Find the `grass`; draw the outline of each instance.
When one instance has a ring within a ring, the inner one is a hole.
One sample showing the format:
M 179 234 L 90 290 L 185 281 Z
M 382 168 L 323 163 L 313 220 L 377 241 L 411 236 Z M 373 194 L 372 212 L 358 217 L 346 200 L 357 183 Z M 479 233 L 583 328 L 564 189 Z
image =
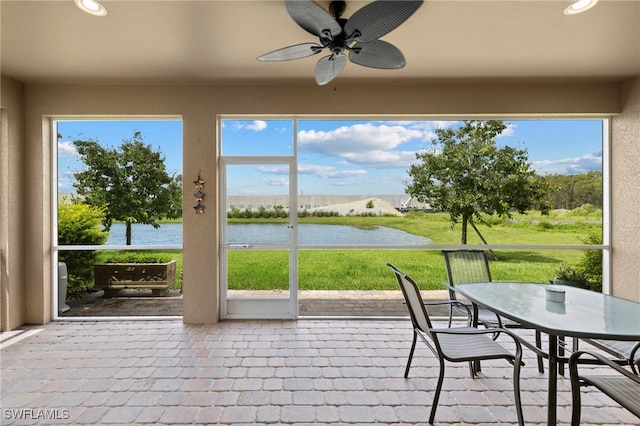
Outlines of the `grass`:
M 397 290 L 397 284 L 386 265 L 388 261 L 413 277 L 424 290 L 444 289 L 442 283 L 446 278 L 444 261 L 439 250 L 429 250 L 427 245 L 424 249 L 414 249 L 298 250 L 298 286 L 300 290 Z M 542 217 L 538 212 L 524 215 L 515 214 L 512 220 L 491 219 L 491 226 L 478 225 L 485 239 L 491 244 L 581 244 L 583 238 L 591 232 L 601 231 L 600 212 L 578 212 L 555 211 L 549 216 Z M 229 251 L 228 273 L 230 289 L 265 290 L 288 289 L 289 253 L 285 250 L 259 250 L 255 251 Z M 498 258 L 489 263 L 494 281 L 517 281 L 546 282 L 554 278 L 556 268 L 562 263 L 574 263 L 583 255 L 581 250 L 499 250 L 494 252 Z M 299 223 L 346 225 L 361 227 L 385 226 L 428 238 L 435 244 L 460 244 L 460 224 L 452 228 L 447 214 L 438 213 L 411 213 L 401 217 L 308 217 L 299 219 Z M 181 250 L 162 250 L 157 252 L 169 255 L 178 262 L 177 269 L 178 281 L 172 288 L 181 288 L 182 254 Z M 228 219 L 229 223 L 287 223 L 287 219 Z M 468 244 L 483 244 L 470 227 Z M 100 260 L 112 256 L 114 252 L 100 252 Z
M 392 249 L 374 250 L 298 250 L 298 289 L 303 290 L 396 290 L 397 285 L 386 265 L 389 261 L 416 279 L 423 290 L 444 289 L 442 283 L 446 278 L 444 261 L 439 250 L 405 250 Z M 587 233 L 601 230 L 600 215 L 592 213 L 577 216 L 558 211 L 545 218 L 539 214 L 515 215 L 512 220 L 501 220 L 493 218 L 491 227 L 479 225 L 484 237 L 490 244 L 580 244 Z M 229 251 L 229 288 L 259 290 L 288 289 L 288 251 Z M 554 278 L 556 268 L 562 263 L 573 263 L 581 257 L 581 250 L 500 250 L 494 252 L 498 258 L 490 263 L 494 281 L 514 281 L 547 282 Z M 458 244 L 460 239 L 460 225 L 452 228 L 447 214 L 432 214 L 414 213 L 399 217 L 309 217 L 299 219 L 299 223 L 346 225 L 361 227 L 386 226 L 428 238 L 435 244 Z M 483 244 L 475 232 L 469 235 L 468 244 Z M 281 219 L 268 219 L 269 222 L 286 222 Z M 247 221 L 233 219 L 229 222 L 240 223 Z

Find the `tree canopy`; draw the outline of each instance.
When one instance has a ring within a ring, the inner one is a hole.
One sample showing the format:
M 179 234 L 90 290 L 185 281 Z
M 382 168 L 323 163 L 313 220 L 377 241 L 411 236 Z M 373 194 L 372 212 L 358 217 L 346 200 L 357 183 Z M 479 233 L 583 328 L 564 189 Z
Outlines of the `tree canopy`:
M 436 138 L 432 140 L 433 149 L 416 154 L 417 163 L 412 164 L 408 172 L 412 180 L 407 186 L 407 193 L 421 202 L 430 204 L 434 208 L 449 213 L 452 225 L 462 222 L 461 244 L 467 244 L 467 225 L 471 224 L 482 238 L 474 223 L 474 218 L 479 222 L 484 222 L 483 215 L 497 215 L 501 217 L 511 217 L 512 210 L 522 213 L 533 208 L 539 208 L 543 213 L 547 213 L 551 206 L 544 200 L 547 190 L 546 182 L 529 166 L 527 150 L 506 146 L 498 149 L 495 140 L 507 127 L 503 121 L 489 120 L 491 121 L 465 121 L 457 128 L 440 128 L 436 130 Z
M 74 187 L 87 204 L 105 209 L 103 224 L 108 230 L 114 221 L 123 221 L 126 225 L 126 245 L 131 245 L 131 223 L 140 223 L 159 227 L 158 221 L 165 218 L 181 218 L 182 179 L 180 175 L 170 174 L 165 167 L 165 158 L 160 151 L 154 151 L 150 145 L 145 145 L 141 132 L 134 132 L 132 139 L 124 139 L 119 149 L 103 147 L 97 140 L 77 140 L 73 142 L 85 167 L 83 171 L 74 173 L 76 180 Z
M 557 174 L 547 175 L 544 178 L 551 188 L 547 198 L 554 208 L 571 210 L 586 204 L 590 204 L 597 207 L 602 208 L 603 204 L 603 175 L 601 171 L 589 171 L 589 172 L 571 175 L 561 175 Z

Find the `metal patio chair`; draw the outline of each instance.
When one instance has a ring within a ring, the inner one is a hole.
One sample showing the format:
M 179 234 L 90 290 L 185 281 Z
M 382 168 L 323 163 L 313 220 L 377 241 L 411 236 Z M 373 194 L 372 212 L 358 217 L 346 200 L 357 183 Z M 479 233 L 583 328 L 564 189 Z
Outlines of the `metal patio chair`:
M 449 313 L 449 323 L 451 324 L 455 310 L 464 314 L 464 310 L 460 309 L 460 304 L 465 305 L 467 309 L 473 311 L 471 303 L 468 301 L 458 299 L 455 287 L 459 284 L 479 282 L 491 282 L 492 280 L 489 264 L 485 251 L 481 250 L 442 250 L 446 266 L 448 281 L 443 284 L 448 288 L 450 300 L 460 302 L 457 304 L 452 304 Z M 481 306 L 477 306 L 477 318 L 473 318 L 476 324 L 481 324 L 486 328 L 523 328 L 523 326 L 517 322 L 499 316 L 490 310 Z M 541 348 L 541 333 L 535 330 L 535 343 L 537 348 Z M 537 355 L 538 370 L 541 374 L 544 370 L 542 356 Z
M 413 340 L 404 376 L 408 376 L 418 336 L 438 359 L 439 363 L 439 375 L 429 419 L 429 423 L 433 424 L 445 374 L 445 361 L 454 362 L 467 362 L 472 363 L 483 360 L 504 359 L 514 366 L 513 377 L 514 396 L 518 421 L 518 425 L 524 425 L 520 394 L 520 369 L 523 364 L 522 359 L 522 347 L 517 337 L 510 331 L 506 329 L 497 329 L 512 338 L 516 349 L 515 355 L 495 341 L 491 336 L 497 330 L 491 329 L 479 329 L 472 327 L 462 327 L 434 328 L 418 287 L 412 279 L 394 266 L 389 263 L 387 265 L 393 270 L 402 291 L 409 312 L 413 327 Z M 453 301 L 443 301 L 444 304 L 451 304 Z M 471 369 L 472 376 L 475 377 L 475 371 Z
M 573 353 L 569 359 L 569 367 L 572 397 L 572 413 L 571 426 L 579 426 L 581 417 L 581 387 L 594 386 L 640 419 L 640 376 L 634 374 L 614 361 L 599 353 L 588 351 L 578 351 Z M 598 374 L 579 374 L 578 364 L 596 364 L 612 368 L 611 374 L 602 375 Z
M 615 357 L 618 364 L 623 363 L 628 364 L 634 374 L 640 375 L 640 341 L 621 341 L 598 339 L 591 339 L 583 338 L 582 340 L 603 351 Z

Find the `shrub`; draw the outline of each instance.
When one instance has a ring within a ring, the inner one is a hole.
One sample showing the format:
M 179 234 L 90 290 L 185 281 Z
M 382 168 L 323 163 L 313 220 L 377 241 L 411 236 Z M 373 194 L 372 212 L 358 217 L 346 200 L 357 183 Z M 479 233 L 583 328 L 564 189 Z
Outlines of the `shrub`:
M 366 208 L 374 208 L 374 204 L 373 200 L 368 200 L 366 204 Z
M 103 263 L 166 263 L 172 261 L 172 256 L 165 253 L 143 252 L 129 251 L 127 252 L 114 252 L 104 256 Z
M 79 202 L 73 202 L 64 200 L 58 206 L 58 245 L 102 245 L 107 241 L 108 232 L 104 230 L 101 224 L 105 214 L 103 209 L 98 208 Z M 68 276 L 68 282 L 67 293 L 69 297 L 74 297 L 79 293 L 93 286 L 93 266 L 96 262 L 96 252 L 92 250 L 84 251 L 59 251 L 59 261 L 67 264 Z
M 588 287 L 591 286 L 586 276 L 575 267 L 571 265 L 565 264 L 560 265 L 556 271 L 556 278 L 578 284 Z
M 585 250 L 582 257 L 576 267 L 588 278 L 590 289 L 596 291 L 602 291 L 602 250 L 596 249 L 598 250 Z M 581 240 L 584 244 L 598 245 L 602 244 L 602 234 L 593 232 Z
M 601 214 L 601 209 L 589 203 L 585 203 L 579 207 L 572 209 L 568 214 L 569 216 L 588 217 L 595 215 L 600 216 Z
M 583 251 L 582 257 L 575 266 L 563 264 L 556 270 L 556 277 L 560 279 L 585 285 L 592 291 L 602 292 L 602 250 L 597 249 Z M 581 240 L 584 244 L 597 245 L 602 244 L 602 237 L 600 233 L 593 232 Z
M 538 226 L 542 229 L 551 229 L 555 226 L 548 220 L 544 219 L 545 220 L 541 220 L 538 222 Z

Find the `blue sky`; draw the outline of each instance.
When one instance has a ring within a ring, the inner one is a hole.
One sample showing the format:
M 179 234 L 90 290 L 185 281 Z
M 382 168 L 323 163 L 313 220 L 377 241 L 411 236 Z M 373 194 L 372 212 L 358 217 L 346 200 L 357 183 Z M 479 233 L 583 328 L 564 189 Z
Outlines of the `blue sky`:
M 384 121 L 362 120 L 298 120 L 298 191 L 307 194 L 355 194 L 362 195 L 403 194 L 408 177 L 406 171 L 415 158 L 415 153 L 432 147 L 431 143 L 436 127 L 454 127 L 461 123 L 454 121 Z M 505 120 L 509 127 L 495 142 L 500 146 L 508 145 L 527 149 L 532 167 L 540 174 L 573 174 L 602 169 L 602 120 Z M 62 136 L 58 141 L 59 175 L 59 192 L 72 192 L 72 173 L 83 167 L 72 144 L 72 140 L 92 138 L 107 146 L 119 146 L 123 140 L 131 137 L 135 131 L 140 131 L 146 143 L 164 153 L 168 170 L 181 174 L 182 160 L 182 126 L 180 121 L 63 121 L 58 123 L 58 133 Z M 222 132 L 223 155 L 293 155 L 293 121 L 275 120 L 224 120 Z M 228 187 L 229 194 L 285 194 L 288 187 L 286 168 L 281 165 L 264 164 L 235 168 Z
M 180 120 L 100 120 L 96 121 L 78 120 L 60 120 L 58 124 L 58 134 L 61 136 L 58 141 L 58 188 L 60 192 L 75 192 L 72 186 L 74 180 L 73 172 L 81 170 L 82 164 L 73 145 L 73 140 L 96 140 L 106 147 L 119 147 L 125 139 L 131 139 L 136 131 L 141 131 L 144 143 L 151 146 L 156 151 L 161 151 L 165 157 L 165 163 L 169 172 L 182 173 L 182 124 Z

